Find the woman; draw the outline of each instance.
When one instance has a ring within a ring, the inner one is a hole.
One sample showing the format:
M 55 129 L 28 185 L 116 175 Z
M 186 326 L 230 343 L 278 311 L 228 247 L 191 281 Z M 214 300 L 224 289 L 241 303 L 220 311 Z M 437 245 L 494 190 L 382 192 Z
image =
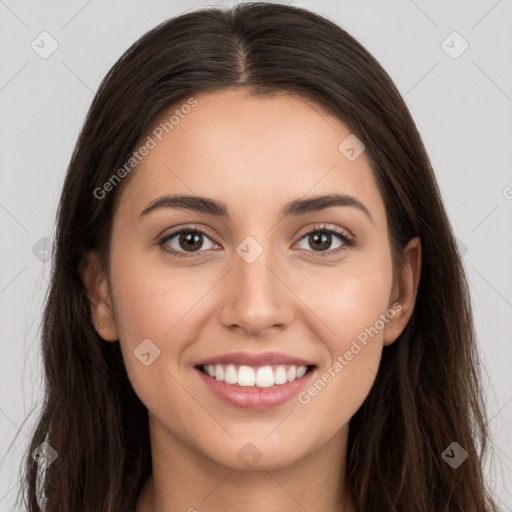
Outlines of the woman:
M 146 34 L 119 59 L 100 86 L 81 133 L 67 173 L 59 208 L 52 281 L 44 315 L 43 350 L 47 384 L 45 405 L 27 454 L 25 485 L 28 510 L 125 511 L 232 510 L 257 511 L 496 511 L 483 479 L 482 464 L 488 437 L 466 279 L 429 160 L 409 111 L 383 68 L 350 35 L 327 19 L 297 7 L 258 3 L 237 5 L 232 10 L 203 9 L 168 20 Z

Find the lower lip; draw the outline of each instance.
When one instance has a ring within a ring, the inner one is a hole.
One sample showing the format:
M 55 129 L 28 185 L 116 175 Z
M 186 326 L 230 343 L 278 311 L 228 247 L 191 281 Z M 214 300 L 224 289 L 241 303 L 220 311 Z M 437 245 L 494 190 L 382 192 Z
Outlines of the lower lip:
M 217 395 L 220 399 L 236 407 L 255 410 L 262 410 L 271 408 L 285 403 L 299 393 L 306 385 L 315 372 L 316 368 L 308 372 L 302 377 L 293 381 L 288 383 L 265 388 L 255 387 L 247 387 L 229 384 L 215 379 L 207 375 L 200 370 L 195 368 L 202 379 L 213 393 Z

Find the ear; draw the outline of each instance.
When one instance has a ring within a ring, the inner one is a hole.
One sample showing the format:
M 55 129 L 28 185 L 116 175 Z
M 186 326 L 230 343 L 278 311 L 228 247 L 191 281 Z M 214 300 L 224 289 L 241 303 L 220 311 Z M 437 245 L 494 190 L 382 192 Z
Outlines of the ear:
M 395 316 L 387 323 L 384 333 L 384 345 L 389 345 L 395 341 L 405 328 L 413 312 L 415 304 L 420 278 L 422 257 L 421 259 L 421 242 L 419 237 L 414 237 L 403 250 L 403 262 L 399 277 L 396 276 L 391 295 L 389 309 L 395 311 Z
M 108 280 L 97 252 L 89 252 L 80 263 L 79 272 L 85 287 L 88 299 L 89 299 L 94 326 L 100 337 L 107 341 L 117 341 L 119 338 L 115 318 L 110 295 Z

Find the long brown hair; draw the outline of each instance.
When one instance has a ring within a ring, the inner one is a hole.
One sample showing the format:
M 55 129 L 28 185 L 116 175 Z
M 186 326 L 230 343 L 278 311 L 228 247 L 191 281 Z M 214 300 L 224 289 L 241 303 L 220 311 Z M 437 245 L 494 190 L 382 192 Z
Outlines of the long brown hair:
M 94 195 L 127 161 L 158 115 L 171 105 L 200 92 L 244 86 L 256 94 L 287 92 L 311 99 L 344 122 L 364 144 L 386 208 L 394 265 L 399 268 L 401 251 L 412 237 L 419 236 L 422 243 L 422 271 L 414 314 L 398 340 L 384 349 L 379 371 L 368 397 L 350 421 L 347 460 L 347 480 L 360 511 L 487 512 L 498 510 L 485 483 L 482 468 L 489 440 L 481 386 L 481 377 L 466 278 L 429 159 L 414 122 L 400 94 L 383 68 L 354 38 L 330 20 L 302 8 L 272 3 L 247 3 L 228 9 L 210 8 L 193 11 L 164 22 L 141 37 L 110 70 L 98 89 L 78 140 L 67 172 L 59 206 L 51 280 L 42 326 L 42 352 L 45 382 L 43 407 L 25 456 L 22 491 L 29 512 L 46 511 L 133 512 L 139 494 L 152 469 L 147 411 L 128 380 L 118 343 L 105 343 L 92 325 L 90 305 L 78 269 L 88 251 L 100 251 L 108 269 L 108 252 L 114 207 L 130 175 L 100 200 Z M 59 456 L 43 471 L 31 455 L 46 441 Z M 441 454 L 455 441 L 469 454 L 457 469 L 448 464 Z

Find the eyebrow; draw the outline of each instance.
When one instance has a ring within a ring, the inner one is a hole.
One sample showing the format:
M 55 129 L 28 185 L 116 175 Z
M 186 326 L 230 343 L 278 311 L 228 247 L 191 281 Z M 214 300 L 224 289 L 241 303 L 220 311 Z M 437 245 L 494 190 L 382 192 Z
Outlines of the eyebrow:
M 139 215 L 140 218 L 144 217 L 158 209 L 165 209 L 188 210 L 224 218 L 229 218 L 229 211 L 226 203 L 208 198 L 204 197 L 185 195 L 165 195 L 159 197 L 150 203 Z M 286 204 L 281 211 L 281 216 L 297 216 L 312 212 L 320 211 L 332 207 L 352 207 L 358 209 L 364 213 L 373 224 L 373 220 L 367 208 L 358 200 L 355 197 L 343 194 L 329 194 L 294 200 Z

